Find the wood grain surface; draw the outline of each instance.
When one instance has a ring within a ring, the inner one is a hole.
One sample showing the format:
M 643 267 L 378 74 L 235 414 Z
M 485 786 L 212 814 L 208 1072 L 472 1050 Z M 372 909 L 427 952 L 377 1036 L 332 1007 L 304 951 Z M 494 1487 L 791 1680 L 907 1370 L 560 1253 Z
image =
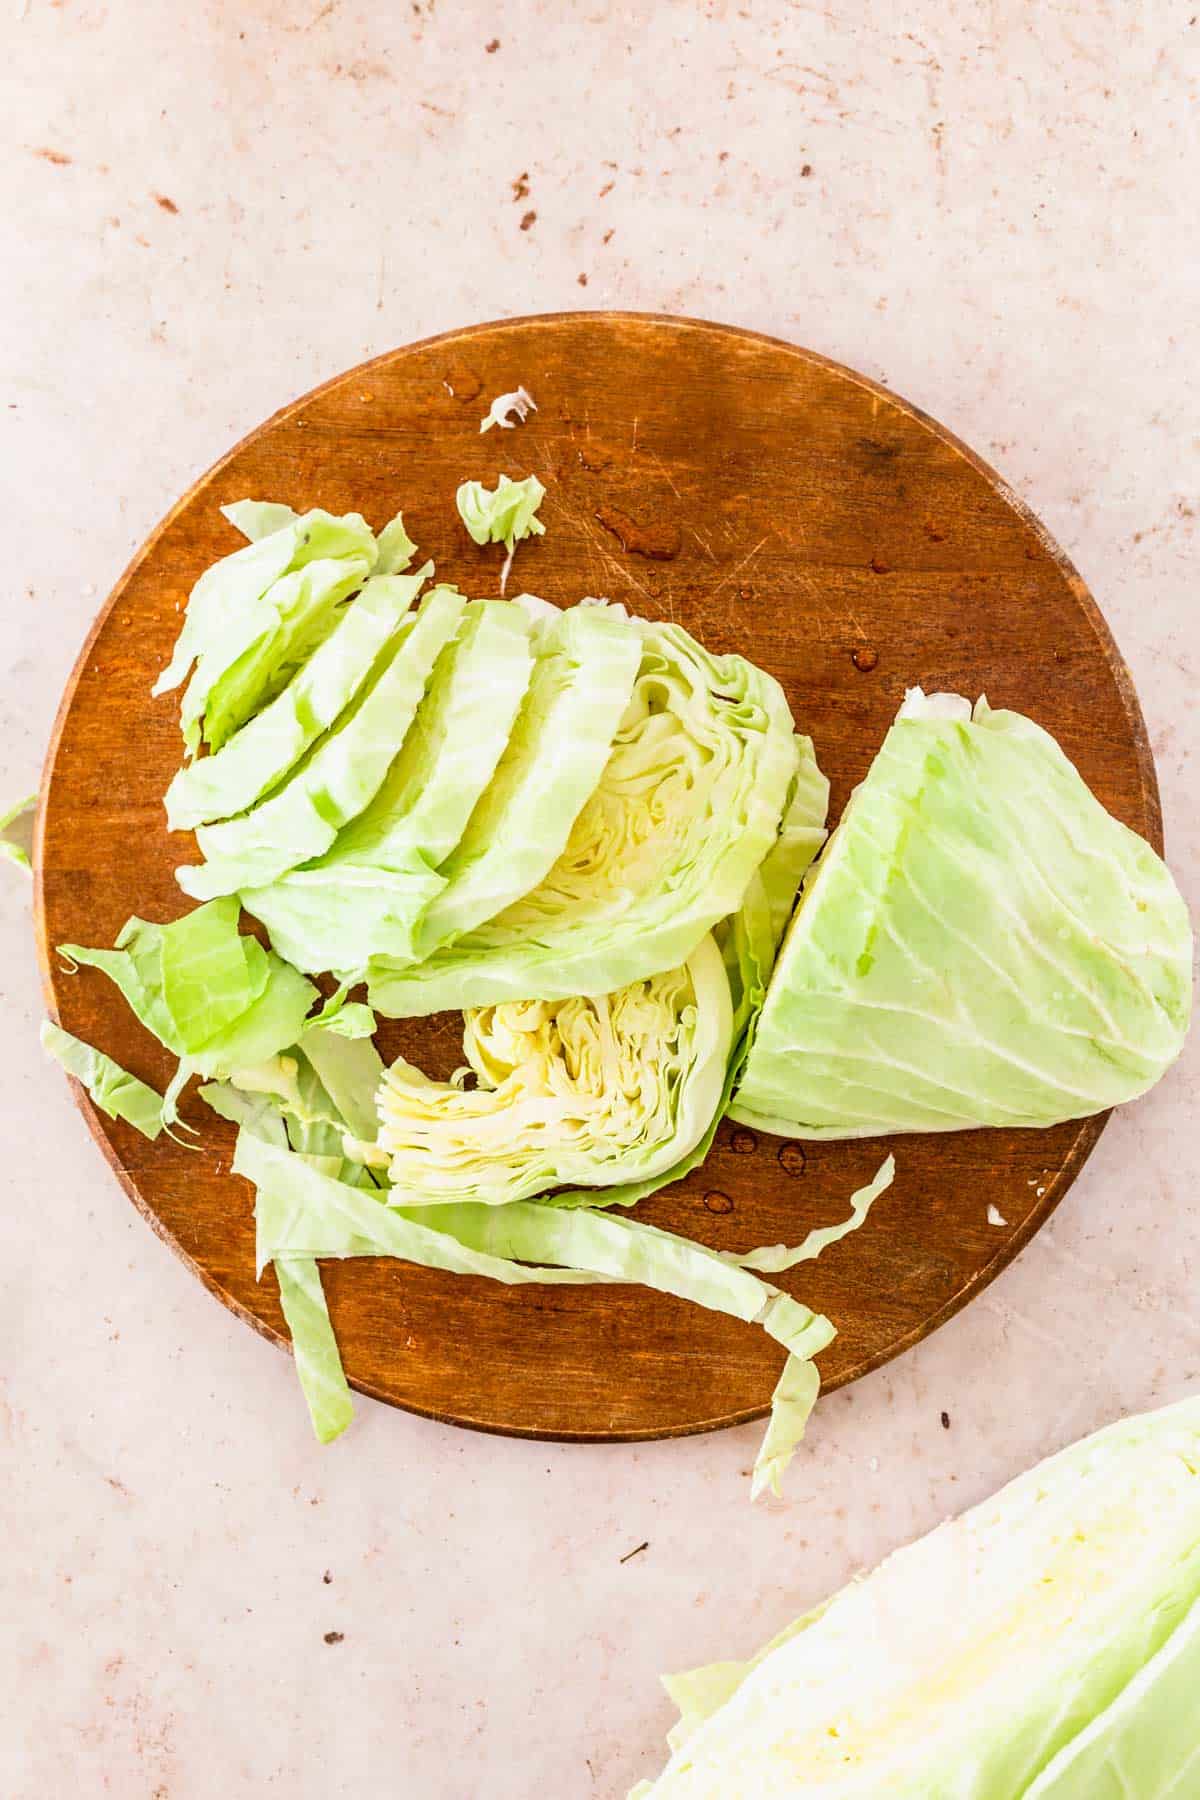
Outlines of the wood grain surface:
M 118 583 L 81 653 L 60 710 L 46 765 L 35 846 L 38 938 L 48 1004 L 65 1026 L 161 1087 L 172 1065 L 98 971 L 65 976 L 51 947 L 64 939 L 107 945 L 131 912 L 163 921 L 186 909 L 172 868 L 196 856 L 189 837 L 167 835 L 160 798 L 180 757 L 176 695 L 150 700 L 196 575 L 239 543 L 217 506 L 247 496 L 364 513 L 377 528 L 400 506 L 423 554 L 472 595 L 494 593 L 502 550 L 475 548 L 456 519 L 453 491 L 462 479 L 537 473 L 546 485 L 545 537 L 518 547 L 510 593 L 526 588 L 563 605 L 593 593 L 684 624 L 714 651 L 739 650 L 778 676 L 832 783 L 832 818 L 867 768 L 909 684 L 958 691 L 1024 710 L 1053 732 L 1109 810 L 1161 848 L 1156 784 L 1142 717 L 1124 665 L 1084 584 L 1035 519 L 987 466 L 934 421 L 864 378 L 788 344 L 702 321 L 583 313 L 522 319 L 465 330 L 397 351 L 328 383 L 267 422 L 200 480 L 159 527 Z M 331 1313 L 353 1385 L 405 1408 L 472 1427 L 564 1439 L 627 1439 L 705 1430 L 764 1412 L 783 1354 L 760 1330 L 637 1288 L 508 1288 L 380 1260 L 323 1266 Z M 722 1249 L 788 1240 L 844 1215 L 846 1198 L 894 1149 L 898 1176 L 864 1228 L 779 1283 L 830 1315 L 841 1334 L 820 1360 L 827 1388 L 851 1381 L 921 1339 L 981 1290 L 1045 1221 L 1097 1141 L 1103 1118 L 1040 1132 L 988 1131 L 801 1146 L 725 1124 L 704 1168 L 639 1208 L 639 1216 Z M 233 1132 L 192 1096 L 182 1110 L 204 1133 L 199 1153 L 104 1119 L 77 1089 L 88 1123 L 134 1204 L 222 1300 L 273 1340 L 286 1341 L 273 1275 L 254 1280 L 252 1189 L 229 1173 Z M 440 1073 L 455 1063 L 457 1015 L 389 1029 L 388 1043 Z M 540 408 L 523 428 L 478 434 L 492 397 L 524 383 Z

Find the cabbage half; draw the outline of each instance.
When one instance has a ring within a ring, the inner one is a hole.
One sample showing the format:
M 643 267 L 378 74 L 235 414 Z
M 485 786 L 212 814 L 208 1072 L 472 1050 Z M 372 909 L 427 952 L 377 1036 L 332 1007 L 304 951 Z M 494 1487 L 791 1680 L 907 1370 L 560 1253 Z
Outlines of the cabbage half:
M 661 1176 L 696 1146 L 717 1114 L 733 1042 L 733 1012 L 726 970 L 712 937 L 705 938 L 684 966 L 594 998 L 506 1003 L 467 1014 L 463 1046 L 474 1085 L 433 1081 L 401 1058 L 389 1068 L 379 1094 L 379 1146 L 387 1155 L 394 1197 L 406 1206 L 477 1200 L 492 1205 L 523 1199 L 565 1184 L 584 1183 L 595 1188 Z
M 791 715 L 779 683 L 737 655 L 711 656 L 679 626 L 632 619 L 621 628 L 636 635 L 640 656 L 636 682 L 603 768 L 550 863 L 522 887 L 494 888 L 481 905 L 455 912 L 447 895 L 431 909 L 422 963 L 371 968 L 371 1003 L 384 1014 L 402 1016 L 529 998 L 557 1000 L 580 994 L 601 994 L 681 965 L 719 920 L 737 911 L 752 877 L 776 841 L 796 766 Z M 563 720 L 561 729 L 541 729 L 528 751 L 535 763 L 551 764 L 569 748 L 575 726 Z M 616 621 L 623 610 L 589 604 L 564 617 Z
M 222 510 L 253 541 L 208 569 L 191 590 L 185 620 L 170 662 L 153 687 L 156 696 L 179 686 L 195 664 L 182 700 L 181 725 L 188 755 L 194 754 L 201 740 L 217 750 L 251 714 L 272 699 L 336 624 L 338 606 L 377 567 L 378 545 L 373 533 L 358 513 L 337 518 L 317 509 L 298 517 L 288 508 L 245 502 Z
M 450 878 L 437 872 L 461 840 L 474 807 L 494 775 L 529 680 L 532 665 L 531 620 L 523 609 L 496 600 L 468 603 L 455 640 L 441 651 L 424 700 L 382 785 L 366 809 L 342 829 L 327 852 L 266 887 L 243 890 L 243 903 L 267 926 L 275 947 L 297 967 L 312 972 L 334 969 L 344 978 L 359 977 L 370 955 L 411 956 L 418 922 Z
M 990 1500 L 911 1545 L 801 1619 L 754 1661 L 696 1670 L 668 1684 L 683 1712 L 665 1773 L 634 1791 L 655 1800 L 783 1800 L 811 1794 L 829 1800 L 927 1800 L 935 1794 L 962 1800 L 1185 1800 L 1200 1782 L 1200 1399 L 1111 1426 L 1032 1470 Z
M 246 815 L 197 828 L 196 840 L 206 859 L 202 866 L 188 865 L 176 870 L 180 886 L 194 898 L 206 899 L 264 885 L 329 849 L 341 827 L 364 810 L 381 786 L 417 710 L 441 650 L 454 634 L 467 601 L 453 589 L 438 587 L 425 596 L 418 611 L 403 622 L 374 678 L 280 788 Z M 416 575 L 377 577 L 402 595 L 415 593 L 424 578 L 424 570 Z
M 769 988 L 730 1116 L 791 1137 L 834 1138 L 990 1126 L 1043 1126 L 1097 1112 L 1138 1095 L 1155 1082 L 1180 1052 L 1191 1006 L 1191 937 L 1186 910 L 1167 868 L 1145 842 L 1105 812 L 1051 736 L 1022 715 L 914 690 L 809 878 Z

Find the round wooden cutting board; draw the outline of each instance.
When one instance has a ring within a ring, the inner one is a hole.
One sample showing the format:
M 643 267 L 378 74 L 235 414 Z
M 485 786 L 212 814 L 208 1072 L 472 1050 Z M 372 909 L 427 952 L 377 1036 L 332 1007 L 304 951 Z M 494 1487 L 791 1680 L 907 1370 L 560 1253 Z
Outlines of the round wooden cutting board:
M 1086 587 L 1041 527 L 991 470 L 935 422 L 859 375 L 785 343 L 709 323 L 634 315 L 543 316 L 482 326 L 402 349 L 330 382 L 265 423 L 196 484 L 155 532 L 118 584 L 82 651 L 61 707 L 45 771 L 36 849 L 38 936 L 49 1004 L 65 1026 L 161 1088 L 172 1065 L 98 971 L 63 975 L 52 947 L 66 939 L 107 946 L 131 913 L 165 921 L 186 909 L 172 869 L 195 856 L 189 838 L 168 836 L 160 799 L 180 759 L 177 695 L 150 699 L 197 575 L 240 542 L 217 508 L 245 496 L 363 513 L 377 528 L 400 507 L 423 555 L 472 596 L 495 593 L 502 550 L 475 548 L 454 512 L 461 480 L 536 473 L 546 485 L 545 536 L 518 546 L 512 583 L 565 605 L 591 593 L 682 623 L 715 652 L 739 650 L 779 678 L 832 783 L 832 820 L 876 751 L 908 686 L 952 690 L 1025 711 L 1052 731 L 1106 807 L 1160 848 L 1158 796 L 1143 720 L 1125 668 Z M 554 1438 L 627 1439 L 709 1429 L 763 1413 L 783 1354 L 760 1330 L 635 1287 L 509 1288 L 377 1260 L 323 1266 L 331 1312 L 350 1381 L 363 1391 L 421 1413 L 479 1428 Z M 840 1329 L 821 1363 L 826 1388 L 851 1381 L 924 1337 L 989 1283 L 1048 1216 L 1096 1143 L 1104 1119 L 1042 1131 L 983 1131 L 801 1146 L 725 1124 L 704 1168 L 641 1207 L 638 1216 L 723 1249 L 799 1239 L 809 1227 L 843 1218 L 848 1195 L 894 1150 L 897 1178 L 861 1230 L 780 1280 Z M 229 1173 L 233 1132 L 192 1096 L 183 1114 L 203 1130 L 199 1154 L 106 1120 L 78 1093 L 88 1123 L 135 1205 L 224 1302 L 275 1341 L 286 1341 L 273 1273 L 255 1282 L 251 1188 Z M 388 1040 L 437 1073 L 454 1065 L 456 1017 L 394 1031 Z M 539 406 L 524 428 L 478 432 L 491 398 L 523 383 Z

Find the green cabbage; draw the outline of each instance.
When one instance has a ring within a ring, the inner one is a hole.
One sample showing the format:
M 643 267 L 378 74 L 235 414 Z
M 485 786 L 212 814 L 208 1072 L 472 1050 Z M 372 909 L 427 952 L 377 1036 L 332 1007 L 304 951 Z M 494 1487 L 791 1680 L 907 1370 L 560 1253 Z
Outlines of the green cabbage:
M 244 890 L 244 905 L 267 926 L 274 944 L 295 966 L 313 972 L 329 969 L 357 978 L 371 956 L 411 956 L 417 926 L 427 906 L 448 884 L 438 870 L 458 845 L 473 809 L 495 772 L 529 681 L 532 664 L 529 616 L 519 608 L 499 601 L 476 601 L 467 605 L 457 638 L 442 650 L 415 720 L 381 787 L 365 810 L 345 825 L 325 854 L 266 887 Z
M 385 656 L 419 588 L 415 581 L 390 582 L 374 578 L 342 612 L 335 627 L 273 701 L 246 723 L 214 754 L 187 763 L 172 780 L 165 797 L 169 830 L 182 830 L 243 812 L 287 775 L 307 749 L 331 727 L 376 669 L 377 662 Z
M 297 1371 L 308 1406 L 315 1434 L 320 1442 L 329 1443 L 345 1429 L 353 1417 L 353 1405 L 329 1315 L 319 1270 L 312 1258 L 281 1259 L 276 1268 L 282 1309 L 291 1335 Z
M 828 1800 L 924 1800 L 951 1793 L 958 1800 L 1185 1800 L 1200 1776 L 1195 1703 L 1200 1690 L 1200 1400 L 1194 1399 L 1110 1427 L 1033 1469 L 987 1502 L 902 1550 L 801 1620 L 750 1663 L 693 1671 L 669 1684 L 683 1704 L 670 1761 L 659 1779 L 634 1791 L 658 1800 L 778 1800 L 810 1794 Z
M 24 844 L 8 835 L 9 828 L 37 810 L 38 794 L 34 793 L 6 809 L 0 816 L 0 855 L 28 872 L 32 869 L 29 853 Z
M 474 1086 L 434 1081 L 401 1058 L 388 1070 L 379 1094 L 379 1146 L 388 1155 L 394 1199 L 415 1206 L 474 1199 L 493 1205 L 526 1198 L 570 1182 L 599 1187 L 661 1176 L 694 1148 L 717 1114 L 732 1046 L 733 1020 L 728 978 L 712 937 L 703 940 L 685 966 L 627 986 L 612 995 L 552 1002 L 511 1002 L 467 1014 L 463 1045 Z
M 253 536 L 251 543 L 209 568 L 192 588 L 182 629 L 169 664 L 152 688 L 156 696 L 177 687 L 196 664 L 182 699 L 181 722 L 187 752 L 193 755 L 202 738 L 215 751 L 257 710 L 269 702 L 335 625 L 338 605 L 370 575 L 378 557 L 375 537 L 359 514 L 336 518 L 318 509 L 298 517 L 289 510 L 245 501 L 225 510 L 233 522 Z
M 562 852 L 575 821 L 602 773 L 617 726 L 630 698 L 638 664 L 639 640 L 625 619 L 602 608 L 576 608 L 539 619 L 534 635 L 535 662 L 524 698 L 495 773 L 473 810 L 458 844 L 439 868 L 446 885 L 421 918 L 414 949 L 422 958 L 496 913 L 538 884 Z M 372 1006 L 386 1013 L 427 1012 L 469 1003 L 437 997 L 429 1006 L 405 985 L 406 965 L 377 957 L 369 965 Z
M 503 543 L 511 554 L 516 543 L 528 535 L 543 535 L 545 527 L 535 514 L 545 495 L 545 488 L 534 474 L 515 482 L 502 473 L 494 490 L 489 490 L 479 481 L 470 481 L 462 483 L 456 492 L 456 506 L 465 527 L 475 544 Z
M 84 1086 L 94 1103 L 110 1118 L 125 1120 L 149 1140 L 156 1140 L 163 1128 L 163 1097 L 152 1088 L 127 1072 L 111 1058 L 75 1037 L 47 1019 L 42 1022 L 40 1037 L 43 1048 L 72 1076 Z
M 607 620 L 632 635 L 641 652 L 637 678 L 605 764 L 588 782 L 586 803 L 574 809 L 568 834 L 532 879 L 490 881 L 471 907 L 455 907 L 454 884 L 429 910 L 422 962 L 406 966 L 382 963 L 370 969 L 372 1004 L 385 1015 L 401 1016 L 529 998 L 552 1000 L 608 992 L 682 964 L 718 921 L 737 912 L 756 870 L 775 844 L 796 773 L 798 752 L 786 699 L 775 680 L 736 655 L 712 657 L 679 626 L 621 619 L 623 611 L 594 604 L 562 615 L 563 623 Z M 585 716 L 575 707 L 562 720 L 548 713 L 522 753 L 542 771 L 564 758 Z M 509 843 L 484 815 L 474 843 L 506 876 L 512 864 Z M 541 818 L 538 811 L 522 826 L 522 840 L 531 844 Z
M 207 859 L 203 865 L 180 867 L 176 875 L 185 892 L 200 900 L 262 886 L 330 848 L 341 826 L 359 814 L 378 791 L 414 717 L 440 651 L 453 635 L 466 602 L 454 589 L 438 587 L 426 596 L 416 614 L 403 621 L 383 666 L 330 732 L 320 739 L 283 786 L 246 815 L 197 828 L 196 841 Z M 406 591 L 423 581 L 420 575 L 375 577 L 377 585 L 393 584 Z
M 1191 938 L 1185 906 L 1165 866 L 1145 842 L 1105 812 L 1051 736 L 1022 715 L 914 689 L 809 879 L 769 988 L 730 1116 L 791 1137 L 845 1137 L 990 1125 L 1039 1127 L 1094 1113 L 1140 1094 L 1160 1077 L 1181 1049 L 1190 1010 Z

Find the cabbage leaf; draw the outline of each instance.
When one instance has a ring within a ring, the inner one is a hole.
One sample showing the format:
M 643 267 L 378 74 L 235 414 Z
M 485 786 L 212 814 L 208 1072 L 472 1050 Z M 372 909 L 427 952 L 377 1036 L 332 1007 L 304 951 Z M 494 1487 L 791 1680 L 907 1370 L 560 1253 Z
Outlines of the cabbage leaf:
M 553 857 L 538 870 L 522 866 L 520 880 L 477 882 L 478 903 L 458 905 L 456 883 L 428 911 L 420 964 L 376 966 L 371 972 L 371 1002 L 385 1015 L 402 1016 L 530 998 L 550 1000 L 607 992 L 681 965 L 718 921 L 737 912 L 758 867 L 779 842 L 780 824 L 796 778 L 798 752 L 786 699 L 775 680 L 736 655 L 712 657 L 679 626 L 624 619 L 623 610 L 596 605 L 574 608 L 564 621 L 608 623 L 632 635 L 640 651 L 637 677 L 603 768 L 595 773 Z M 548 710 L 519 752 L 543 771 L 567 753 L 583 719 L 579 708 L 565 719 Z M 506 872 L 511 865 L 507 836 L 481 811 L 471 856 L 484 832 L 490 860 Z M 818 795 L 825 785 L 818 772 L 811 776 Z M 522 828 L 522 841 L 532 842 L 532 823 Z
M 110 1057 L 79 1039 L 47 1019 L 43 1020 L 40 1033 L 42 1046 L 67 1072 L 82 1084 L 95 1104 L 110 1118 L 125 1120 L 149 1140 L 154 1141 L 163 1129 L 163 1097 L 152 1088 L 126 1071 Z
M 462 1199 L 500 1206 L 570 1182 L 602 1187 L 660 1177 L 691 1152 L 716 1117 L 732 1046 L 733 1016 L 729 985 L 720 953 L 709 936 L 682 968 L 625 987 L 612 995 L 553 1002 L 513 1002 L 467 1015 L 463 1047 L 475 1084 L 433 1081 L 401 1057 L 388 1070 L 379 1093 L 379 1145 L 389 1156 L 394 1200 L 409 1205 L 438 1205 Z

